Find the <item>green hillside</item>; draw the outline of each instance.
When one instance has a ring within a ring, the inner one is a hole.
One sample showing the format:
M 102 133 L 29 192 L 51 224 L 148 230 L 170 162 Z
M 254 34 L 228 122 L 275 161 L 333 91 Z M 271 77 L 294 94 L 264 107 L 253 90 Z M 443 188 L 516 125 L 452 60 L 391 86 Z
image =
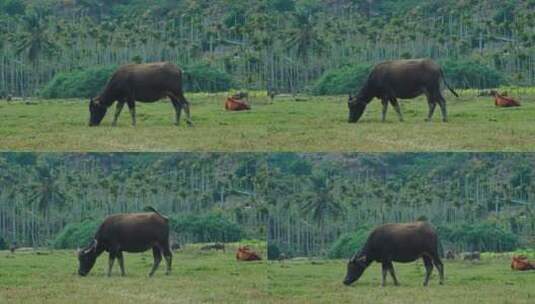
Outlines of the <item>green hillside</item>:
M 395 58 L 431 57 L 445 64 L 462 60 L 461 70 L 451 68 L 448 76 L 457 87 L 491 87 L 496 85 L 481 70 L 503 76 L 498 84 L 534 85 L 535 1 L 492 0 L 482 1 L 450 0 L 446 1 L 342 0 L 274 0 L 232 1 L 222 0 L 182 1 L 160 0 L 155 1 L 125 0 L 0 0 L 0 94 L 27 95 L 37 94 L 57 73 L 128 63 L 164 60 L 175 62 L 195 76 L 189 82 L 201 84 L 215 82 L 209 74 L 196 72 L 196 66 L 208 67 L 230 76 L 225 87 L 269 89 L 279 92 L 313 90 L 318 80 L 324 73 L 348 66 L 368 64 Z M 478 66 L 480 72 L 468 73 L 473 66 Z M 206 90 L 220 87 L 213 84 Z M 228 79 L 218 74 L 220 79 Z

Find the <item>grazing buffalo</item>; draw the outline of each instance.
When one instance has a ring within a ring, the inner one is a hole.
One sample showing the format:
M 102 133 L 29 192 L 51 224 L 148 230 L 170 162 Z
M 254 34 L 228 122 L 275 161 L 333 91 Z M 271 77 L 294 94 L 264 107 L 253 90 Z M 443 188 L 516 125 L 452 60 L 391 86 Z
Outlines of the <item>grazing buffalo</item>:
M 122 275 L 125 276 L 123 252 L 143 252 L 152 248 L 154 259 L 154 263 L 149 276 L 152 276 L 158 267 L 162 259 L 162 253 L 165 258 L 167 266 L 167 274 L 171 272 L 172 256 L 169 244 L 169 226 L 167 217 L 163 216 L 154 209 L 149 207 L 152 212 L 142 213 L 112 215 L 106 218 L 99 228 L 92 242 L 85 248 L 80 251 L 78 255 L 79 263 L 79 275 L 84 276 L 88 274 L 94 265 L 98 256 L 100 256 L 106 250 L 109 254 L 109 262 L 108 275 L 110 277 L 115 258 L 118 259 Z
M 423 94 L 426 95 L 429 107 L 429 113 L 426 120 L 430 121 L 434 112 L 437 102 L 441 108 L 443 121 L 447 121 L 446 101 L 441 92 L 440 87 L 440 82 L 442 78 L 445 84 L 452 93 L 458 97 L 457 93 L 446 83 L 442 69 L 438 64 L 429 59 L 417 59 L 413 60 L 399 60 L 383 62 L 374 67 L 364 85 L 356 96 L 350 95 L 348 104 L 349 110 L 349 123 L 356 123 L 362 115 L 366 107 L 374 97 L 381 99 L 383 107 L 382 112 L 382 121 L 385 122 L 388 103 L 390 102 L 397 112 L 400 121 L 404 121 L 397 98 L 406 99 L 414 98 Z
M 382 286 L 385 286 L 387 272 L 390 272 L 395 285 L 399 284 L 395 275 L 394 268 L 392 262 L 401 262 L 403 263 L 412 262 L 421 257 L 423 259 L 426 270 L 426 274 L 423 286 L 427 286 L 434 264 L 439 271 L 440 279 L 440 284 L 443 284 L 444 276 L 443 272 L 444 268 L 438 253 L 438 239 L 435 230 L 426 222 L 416 222 L 405 224 L 386 224 L 375 229 L 368 238 L 363 248 L 352 257 L 347 266 L 347 273 L 343 284 L 348 285 L 358 280 L 364 271 L 371 263 L 375 261 L 382 264 Z
M 169 97 L 175 110 L 175 124 L 178 126 L 182 109 L 185 111 L 187 124 L 192 125 L 190 115 L 189 102 L 184 98 L 182 87 L 182 71 L 173 64 L 165 62 L 141 64 L 131 64 L 120 67 L 113 75 L 100 95 L 94 99 L 91 99 L 89 106 L 90 113 L 89 126 L 96 126 L 100 124 L 110 106 L 117 100 L 116 110 L 112 125 L 115 126 L 121 111 L 125 103 L 128 105 L 132 120 L 132 124 L 136 125 L 135 105 L 135 101 L 146 102 L 154 102 L 166 97 Z

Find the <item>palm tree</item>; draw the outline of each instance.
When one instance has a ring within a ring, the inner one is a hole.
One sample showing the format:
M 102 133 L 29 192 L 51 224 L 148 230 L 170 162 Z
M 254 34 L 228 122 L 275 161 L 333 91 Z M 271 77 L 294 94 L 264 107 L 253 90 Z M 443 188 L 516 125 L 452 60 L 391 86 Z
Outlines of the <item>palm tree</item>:
M 332 188 L 332 183 L 333 181 L 322 175 L 314 175 L 309 178 L 310 186 L 309 192 L 304 195 L 304 202 L 301 207 L 301 208 L 305 215 L 310 216 L 318 225 L 320 236 L 320 249 L 323 251 L 325 243 L 325 236 L 327 233 L 325 225 L 328 219 L 337 219 L 345 213 L 345 208 L 340 202 L 333 197 Z
M 38 211 L 43 215 L 46 232 L 46 237 L 50 236 L 50 209 L 55 206 L 60 208 L 64 205 L 66 198 L 56 179 L 51 173 L 49 168 L 45 165 L 36 167 L 36 176 L 37 180 L 31 187 L 32 192 L 27 203 L 32 204 L 36 203 Z
M 319 54 L 325 49 L 326 44 L 319 30 L 314 26 L 315 24 L 312 13 L 307 11 L 301 11 L 293 14 L 294 18 L 294 23 L 293 28 L 288 31 L 287 36 L 286 44 L 290 50 L 292 50 L 296 53 L 297 57 L 301 59 L 304 67 L 304 77 L 305 83 L 309 78 L 309 67 L 308 67 L 310 56 L 315 53 Z
M 18 39 L 18 42 L 16 46 L 16 51 L 17 55 L 25 52 L 27 53 L 27 57 L 34 65 L 38 65 L 40 54 L 52 55 L 54 51 L 58 48 L 50 34 L 46 23 L 46 19 L 40 16 L 36 12 L 23 17 L 23 32 Z
M 30 75 L 33 82 L 30 88 L 31 92 L 37 89 L 41 81 L 39 60 L 41 55 L 51 56 L 59 47 L 54 42 L 48 30 L 46 19 L 36 13 L 32 13 L 23 17 L 23 31 L 17 39 L 15 43 L 15 54 L 18 55 L 25 53 L 32 66 L 33 71 Z

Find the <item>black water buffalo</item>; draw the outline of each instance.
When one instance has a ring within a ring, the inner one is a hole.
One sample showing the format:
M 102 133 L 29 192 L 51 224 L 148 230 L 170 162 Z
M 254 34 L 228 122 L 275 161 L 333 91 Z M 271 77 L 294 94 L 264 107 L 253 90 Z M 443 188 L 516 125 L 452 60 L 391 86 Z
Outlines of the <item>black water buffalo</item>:
M 423 286 L 427 286 L 434 264 L 439 271 L 440 279 L 440 284 L 443 284 L 444 277 L 443 270 L 443 265 L 438 254 L 438 239 L 435 230 L 426 222 L 416 222 L 405 224 L 386 224 L 375 229 L 370 235 L 363 248 L 352 257 L 347 266 L 347 273 L 344 282 L 345 285 L 349 285 L 359 279 L 366 268 L 374 261 L 382 263 L 382 286 L 385 286 L 387 271 L 390 272 L 395 285 L 398 285 L 392 262 L 411 262 L 421 257 L 423 259 L 426 270 L 426 274 Z
M 165 258 L 167 266 L 166 274 L 170 274 L 172 261 L 172 255 L 169 244 L 169 228 L 168 219 L 152 208 L 147 208 L 153 212 L 142 213 L 124 214 L 112 215 L 106 218 L 99 228 L 92 242 L 85 248 L 80 251 L 78 255 L 79 263 L 79 275 L 84 276 L 88 274 L 94 265 L 98 256 L 100 256 L 106 250 L 109 254 L 109 262 L 108 275 L 110 277 L 115 258 L 118 259 L 121 270 L 121 274 L 125 276 L 123 252 L 143 252 L 152 248 L 154 259 L 154 263 L 149 276 L 152 276 L 158 267 L 162 259 L 162 253 Z
M 96 126 L 100 124 L 105 115 L 108 108 L 117 100 L 116 111 L 112 125 L 116 125 L 120 113 L 125 103 L 128 105 L 132 120 L 132 124 L 136 125 L 135 105 L 135 101 L 146 102 L 154 102 L 166 97 L 171 99 L 175 112 L 175 124 L 178 126 L 182 109 L 185 111 L 188 125 L 192 125 L 190 116 L 189 103 L 184 97 L 182 87 L 182 71 L 173 64 L 165 62 L 157 62 L 159 63 L 139 64 L 131 64 L 120 67 L 113 75 L 100 95 L 94 99 L 91 99 L 89 106 L 90 113 L 89 126 Z
M 440 82 L 442 78 L 445 84 L 452 93 L 458 97 L 458 94 L 447 84 L 441 67 L 436 63 L 429 59 L 416 59 L 412 60 L 399 60 L 383 62 L 374 67 L 364 85 L 356 96 L 350 95 L 348 103 L 349 111 L 349 123 L 356 123 L 360 118 L 369 102 L 375 97 L 381 99 L 383 107 L 382 112 L 382 121 L 385 122 L 388 103 L 390 102 L 397 112 L 400 121 L 404 121 L 397 98 L 406 99 L 414 98 L 423 94 L 425 94 L 427 98 L 429 109 L 429 113 L 426 120 L 430 121 L 434 112 L 437 102 L 441 108 L 443 121 L 447 122 L 447 117 L 446 102 L 440 90 Z

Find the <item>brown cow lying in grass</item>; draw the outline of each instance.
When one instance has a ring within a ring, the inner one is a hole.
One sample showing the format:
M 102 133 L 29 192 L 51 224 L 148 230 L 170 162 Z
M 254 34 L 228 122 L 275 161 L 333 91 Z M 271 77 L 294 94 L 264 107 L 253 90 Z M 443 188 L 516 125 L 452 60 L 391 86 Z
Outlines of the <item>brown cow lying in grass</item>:
M 491 90 L 491 95 L 494 96 L 495 100 L 495 106 L 498 107 L 516 107 L 520 106 L 520 103 L 512 98 L 506 97 L 506 93 L 499 94 L 497 91 L 493 90 L 492 92 Z
M 236 255 L 236 259 L 239 261 L 249 261 L 262 260 L 262 259 L 259 254 L 258 254 L 247 246 L 242 246 L 244 247 L 239 247 L 237 252 Z
M 531 270 L 535 270 L 535 264 L 530 263 L 527 258 L 526 256 L 513 256 L 512 258 L 511 269 L 514 270 L 522 271 Z
M 225 103 L 225 109 L 228 111 L 238 111 L 249 110 L 251 109 L 249 104 L 242 100 L 234 98 L 234 96 L 230 97 L 228 97 Z

